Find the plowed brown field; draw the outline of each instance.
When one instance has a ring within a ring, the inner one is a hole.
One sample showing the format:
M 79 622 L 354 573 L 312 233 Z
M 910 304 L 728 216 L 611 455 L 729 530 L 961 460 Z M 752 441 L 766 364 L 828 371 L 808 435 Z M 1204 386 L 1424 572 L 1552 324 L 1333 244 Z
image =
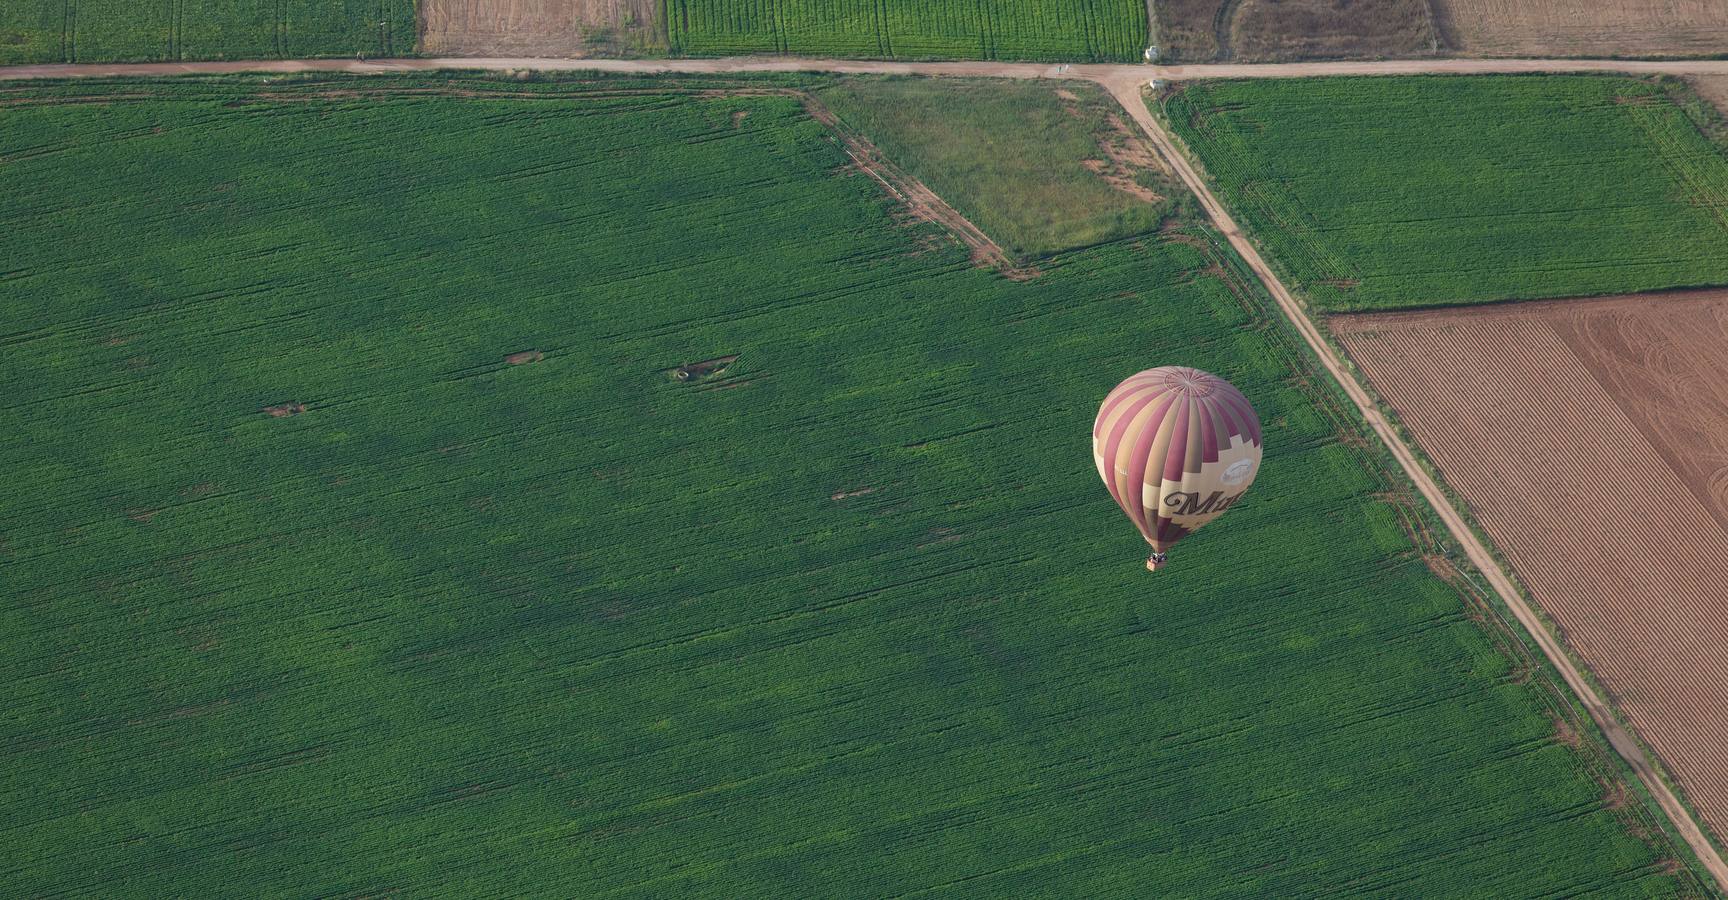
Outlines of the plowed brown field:
M 1660 56 L 1721 54 L 1728 45 L 1728 4 L 1718 0 L 1432 0 L 1436 23 L 1447 46 L 1455 51 L 1492 56 Z
M 553 56 L 566 57 L 611 56 L 652 46 L 656 4 L 650 0 L 421 0 L 421 51 L 432 54 Z
M 1480 309 L 1334 317 L 1329 324 L 1514 567 L 1533 597 L 1595 674 L 1643 740 L 1656 752 L 1718 836 L 1728 835 L 1728 290 L 1538 303 Z
M 1326 58 L 1403 57 L 1431 54 L 1438 49 L 1438 37 L 1426 0 L 1154 0 L 1152 7 L 1157 25 L 1157 38 L 1166 62 L 1189 63 L 1219 60 L 1262 61 Z

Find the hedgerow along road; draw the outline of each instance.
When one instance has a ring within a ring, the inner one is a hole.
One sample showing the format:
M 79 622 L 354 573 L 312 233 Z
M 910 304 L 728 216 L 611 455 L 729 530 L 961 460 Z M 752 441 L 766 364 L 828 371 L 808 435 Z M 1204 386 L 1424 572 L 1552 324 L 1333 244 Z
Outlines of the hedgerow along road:
M 777 57 L 653 60 L 512 58 L 326 59 L 108 64 L 56 64 L 0 68 L 0 80 L 94 77 L 155 77 L 190 74 L 335 72 L 357 74 L 381 74 L 456 69 L 495 71 L 530 70 L 561 72 L 593 71 L 635 74 L 737 74 L 757 72 L 903 75 L 1090 80 L 1106 88 L 1146 133 L 1155 148 L 1199 200 L 1213 226 L 1221 232 L 1274 299 L 1280 311 L 1339 385 L 1442 521 L 1450 534 L 1531 636 L 1662 810 L 1719 886 L 1728 891 L 1728 865 L 1625 726 L 1621 724 L 1475 533 L 1327 340 L 1307 311 L 1277 276 L 1142 100 L 1141 89 L 1151 79 L 1168 80 L 1436 74 L 1601 73 L 1672 75 L 1728 75 L 1728 60 L 1461 59 L 1182 66 L 976 62 L 895 62 Z

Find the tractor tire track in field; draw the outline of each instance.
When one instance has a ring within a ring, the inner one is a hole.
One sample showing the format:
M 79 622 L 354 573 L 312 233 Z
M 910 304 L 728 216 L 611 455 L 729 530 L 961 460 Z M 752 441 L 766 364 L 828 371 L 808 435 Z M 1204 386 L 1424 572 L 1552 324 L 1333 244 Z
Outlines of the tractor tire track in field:
M 1323 77 L 1357 75 L 1570 73 L 1597 72 L 1682 75 L 1728 75 L 1728 60 L 1462 59 L 1179 66 L 1133 65 L 1063 65 L 987 62 L 905 63 L 793 58 L 735 58 L 656 60 L 499 58 L 432 58 L 365 61 L 339 59 L 132 64 L 66 64 L 0 68 L 0 80 L 82 77 L 146 77 L 168 75 L 327 71 L 360 74 L 385 74 L 446 69 L 492 70 L 597 71 L 643 74 L 726 74 L 756 72 L 807 72 L 1091 80 L 1104 86 L 1122 105 L 1201 204 L 1208 217 L 1271 294 L 1279 310 L 1314 353 L 1491 586 L 1523 626 L 1608 739 L 1613 749 L 1626 761 L 1718 885 L 1728 890 L 1728 866 L 1633 737 L 1577 666 L 1397 432 L 1288 288 L 1281 282 L 1174 141 L 1147 109 L 1139 91 L 1148 79 Z M 889 184 L 880 168 L 871 174 Z
M 1241 0 L 1226 0 L 1218 8 L 1215 14 L 1213 23 L 1214 37 L 1217 48 L 1215 59 L 1220 62 L 1228 62 L 1234 58 L 1234 52 L 1231 46 L 1231 37 L 1233 33 L 1235 19 L 1241 8 Z
M 65 0 L 63 10 L 62 53 L 64 58 L 68 64 L 76 64 L 77 0 Z

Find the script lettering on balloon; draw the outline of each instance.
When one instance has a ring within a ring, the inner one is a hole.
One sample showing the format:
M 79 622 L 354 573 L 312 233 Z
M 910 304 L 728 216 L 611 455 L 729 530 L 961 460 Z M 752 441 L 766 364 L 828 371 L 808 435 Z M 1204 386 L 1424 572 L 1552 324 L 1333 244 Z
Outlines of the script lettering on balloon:
M 1167 509 L 1167 514 L 1173 516 L 1186 516 L 1201 515 L 1226 511 L 1241 497 L 1243 492 L 1227 496 L 1221 491 L 1213 491 L 1202 500 L 1200 492 L 1175 492 L 1166 496 L 1163 502 Z

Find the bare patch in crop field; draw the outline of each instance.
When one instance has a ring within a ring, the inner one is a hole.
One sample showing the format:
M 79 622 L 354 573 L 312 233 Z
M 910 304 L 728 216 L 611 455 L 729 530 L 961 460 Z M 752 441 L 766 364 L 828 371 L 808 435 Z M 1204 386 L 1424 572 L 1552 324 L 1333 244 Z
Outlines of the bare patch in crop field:
M 1432 54 L 1439 47 L 1439 37 L 1425 0 L 1159 0 L 1155 5 L 1158 22 L 1158 38 L 1166 62 L 1263 61 L 1350 57 L 1400 57 Z
M 874 493 L 875 487 L 862 487 L 855 489 L 838 491 L 831 495 L 830 499 L 834 501 L 840 501 Z
M 1728 833 L 1728 697 L 1719 689 L 1728 669 L 1728 426 L 1728 290 L 1520 304 L 1510 307 L 1333 317 L 1331 323 L 1352 355 L 1507 556 L 1530 591 L 1675 776 L 1717 834 Z
M 1607 808 L 1614 811 L 1625 809 L 1632 801 L 1630 794 L 1623 782 L 1615 782 L 1604 785 L 1603 805 Z
M 714 377 L 722 373 L 739 357 L 735 354 L 681 365 L 666 371 L 675 380 L 683 382 L 698 381 Z
M 1082 165 L 1096 174 L 1113 188 L 1147 202 L 1157 202 L 1163 198 L 1149 188 L 1117 172 L 1108 161 L 1097 159 L 1082 160 Z
M 512 365 L 520 365 L 542 361 L 544 357 L 543 352 L 531 349 L 510 354 L 505 357 L 505 363 Z
M 1160 203 L 1166 198 L 1139 179 L 1143 173 L 1156 173 L 1166 179 L 1172 175 L 1165 163 L 1149 146 L 1138 131 L 1128 126 L 1119 115 L 1112 111 L 1103 115 L 1104 126 L 1093 135 L 1102 157 L 1081 160 L 1082 164 L 1112 188 L 1147 203 Z M 1055 93 L 1068 116 L 1083 120 L 1090 117 L 1081 106 L 1081 98 L 1069 90 L 1057 89 Z
M 648 0 L 422 0 L 421 46 L 424 52 L 475 56 L 508 55 L 575 57 L 616 56 L 652 45 L 658 5 Z
M 306 404 L 298 402 L 290 402 L 266 407 L 262 410 L 271 417 L 278 418 L 288 417 L 304 413 L 307 408 Z
M 1157 172 L 1166 176 L 1170 174 L 1163 162 L 1140 137 L 1125 124 L 1120 117 L 1112 113 L 1107 117 L 1112 131 L 1098 143 L 1109 162 L 1095 169 L 1107 184 L 1120 191 L 1148 203 L 1160 203 L 1166 198 L 1141 180 L 1142 173 Z
M 1552 723 L 1555 733 L 1555 739 L 1561 744 L 1575 750 L 1583 749 L 1584 743 L 1579 733 L 1573 725 L 1557 715 L 1552 718 Z
M 1707 55 L 1721 53 L 1728 45 L 1728 5 L 1716 0 L 1482 0 L 1433 0 L 1435 17 L 1444 42 L 1451 49 L 1474 55 L 1499 56 Z

